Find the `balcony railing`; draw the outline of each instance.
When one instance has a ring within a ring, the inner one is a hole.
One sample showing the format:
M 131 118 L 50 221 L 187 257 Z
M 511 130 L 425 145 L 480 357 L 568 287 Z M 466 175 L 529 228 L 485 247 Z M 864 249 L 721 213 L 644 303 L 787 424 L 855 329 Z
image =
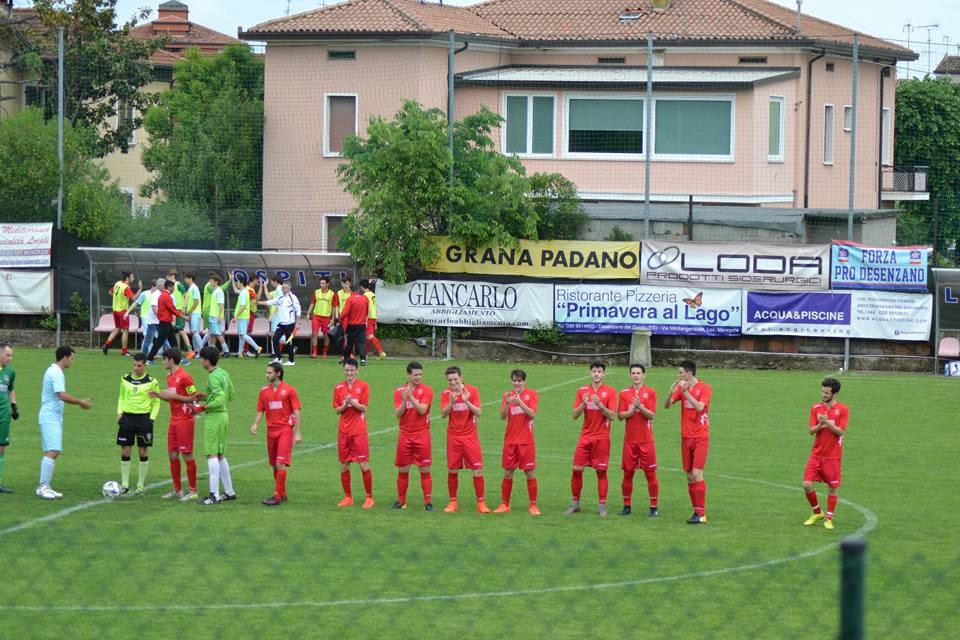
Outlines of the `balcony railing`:
M 928 166 L 885 166 L 882 170 L 882 191 L 908 193 L 924 193 L 928 192 L 927 179 Z

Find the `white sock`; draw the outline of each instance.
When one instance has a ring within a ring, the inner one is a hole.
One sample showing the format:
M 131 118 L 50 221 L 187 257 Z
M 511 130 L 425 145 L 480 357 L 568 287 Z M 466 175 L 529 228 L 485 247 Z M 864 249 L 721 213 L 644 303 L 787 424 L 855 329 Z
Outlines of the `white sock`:
M 39 484 L 42 485 L 48 485 L 51 483 L 55 467 L 55 459 L 43 455 L 41 462 Z
M 219 498 L 220 468 L 220 464 L 217 457 L 212 457 L 207 459 L 208 469 L 208 476 L 210 488 L 210 493 Z
M 224 493 L 228 495 L 233 495 L 234 493 L 228 460 L 224 457 L 219 459 L 219 468 L 220 476 L 224 489 Z

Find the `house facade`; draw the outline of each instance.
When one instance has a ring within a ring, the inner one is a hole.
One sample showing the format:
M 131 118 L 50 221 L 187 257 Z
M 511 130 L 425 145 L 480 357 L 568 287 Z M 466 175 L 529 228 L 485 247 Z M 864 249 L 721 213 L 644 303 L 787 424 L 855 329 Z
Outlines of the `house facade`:
M 642 203 L 649 155 L 651 202 L 663 205 L 674 203 L 766 208 L 842 209 L 848 206 L 852 128 L 853 31 L 761 0 L 642 0 L 629 8 L 613 0 L 493 0 L 462 8 L 412 0 L 352 0 L 338 5 L 266 22 L 240 33 L 240 38 L 266 42 L 263 247 L 280 249 L 335 248 L 338 224 L 355 204 L 336 182 L 342 139 L 363 132 L 369 117 L 391 117 L 407 98 L 445 111 L 448 97 L 448 57 L 454 52 L 454 116 L 459 119 L 485 106 L 506 118 L 496 137 L 499 151 L 519 156 L 528 171 L 559 172 L 574 182 L 585 203 Z M 905 47 L 860 34 L 854 207 L 870 211 L 892 206 L 897 200 L 927 196 L 894 190 L 893 161 L 896 63 L 918 57 Z M 647 33 L 652 34 L 652 103 L 647 105 Z

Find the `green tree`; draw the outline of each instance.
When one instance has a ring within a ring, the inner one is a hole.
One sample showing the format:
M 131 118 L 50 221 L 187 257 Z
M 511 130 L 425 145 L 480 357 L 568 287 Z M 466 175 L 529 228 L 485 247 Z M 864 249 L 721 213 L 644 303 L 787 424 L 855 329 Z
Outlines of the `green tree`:
M 897 84 L 895 165 L 923 165 L 928 167 L 927 185 L 932 201 L 900 203 L 908 211 L 898 220 L 897 239 L 899 244 L 925 244 L 933 241 L 933 206 L 936 202 L 940 238 L 948 240 L 960 239 L 960 121 L 960 85 L 954 85 L 947 79 L 924 78 L 902 81 Z
M 558 226 L 582 216 L 574 185 L 558 174 L 528 176 L 517 157 L 498 154 L 490 133 L 502 123 L 502 118 L 484 107 L 454 124 L 454 154 L 449 153 L 446 115 L 438 109 L 425 109 L 415 101 L 407 101 L 393 119 L 371 118 L 364 138 L 350 137 L 343 144 L 343 154 L 347 161 L 338 168 L 340 182 L 359 204 L 344 221 L 339 246 L 350 253 L 364 269 L 394 283 L 405 282 L 408 272 L 419 269 L 438 258 L 435 236 L 446 235 L 471 247 L 492 243 L 512 245 L 519 239 L 566 237 Z
M 213 226 L 216 248 L 259 248 L 261 240 L 261 219 L 262 211 L 263 63 L 245 45 L 232 45 L 216 56 L 205 56 L 195 49 L 188 50 L 184 61 L 175 66 L 176 83 L 173 88 L 160 96 L 158 104 L 147 113 L 144 126 L 150 136 L 150 146 L 143 152 L 143 165 L 156 176 L 143 189 L 145 196 L 159 194 L 184 206 L 191 206 Z
M 57 156 L 57 127 L 55 122 L 44 119 L 42 112 L 36 108 L 28 108 L 13 116 L 0 120 L 0 166 L 8 168 L 0 173 L 0 220 L 20 222 L 56 221 L 56 200 L 59 178 Z M 124 211 L 129 218 L 129 206 L 105 169 L 93 158 L 97 135 L 88 128 L 75 128 L 66 123 L 64 134 L 64 191 L 63 226 L 68 232 L 87 240 L 99 240 L 104 237 L 113 219 Z
M 14 61 L 46 88 L 48 98 L 44 105 L 46 118 L 54 118 L 58 104 L 48 96 L 56 96 L 57 78 L 57 29 L 62 26 L 64 30 L 64 119 L 76 127 L 87 127 L 100 133 L 93 141 L 92 149 L 96 156 L 101 157 L 117 149 L 125 151 L 132 131 L 142 124 L 138 114 L 144 112 L 151 103 L 153 96 L 140 92 L 141 88 L 150 81 L 153 67 L 148 58 L 163 46 L 163 39 L 137 39 L 129 36 L 130 29 L 149 15 L 150 9 L 144 9 L 125 23 L 117 25 L 116 0 L 35 0 L 34 5 L 40 26 L 32 29 L 30 22 L 4 27 L 15 48 Z M 121 103 L 133 110 L 133 118 L 121 118 L 118 127 L 115 119 Z

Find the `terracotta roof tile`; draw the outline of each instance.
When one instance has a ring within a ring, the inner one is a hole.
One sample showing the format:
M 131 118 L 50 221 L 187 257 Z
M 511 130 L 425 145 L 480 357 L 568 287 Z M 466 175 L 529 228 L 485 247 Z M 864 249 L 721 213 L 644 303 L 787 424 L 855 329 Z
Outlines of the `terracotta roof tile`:
M 937 74 L 960 74 L 960 56 L 955 56 L 945 55 L 933 72 Z
M 217 44 L 224 45 L 242 42 L 236 38 L 192 22 L 187 22 L 177 17 L 165 16 L 165 18 L 142 24 L 131 29 L 129 35 L 134 38 L 145 39 L 164 34 L 170 34 L 169 44 L 175 45 L 181 44 L 186 46 L 204 44 Z M 186 25 L 188 30 L 185 35 L 176 31 L 158 30 L 153 27 L 154 23 L 160 23 L 166 25 Z

